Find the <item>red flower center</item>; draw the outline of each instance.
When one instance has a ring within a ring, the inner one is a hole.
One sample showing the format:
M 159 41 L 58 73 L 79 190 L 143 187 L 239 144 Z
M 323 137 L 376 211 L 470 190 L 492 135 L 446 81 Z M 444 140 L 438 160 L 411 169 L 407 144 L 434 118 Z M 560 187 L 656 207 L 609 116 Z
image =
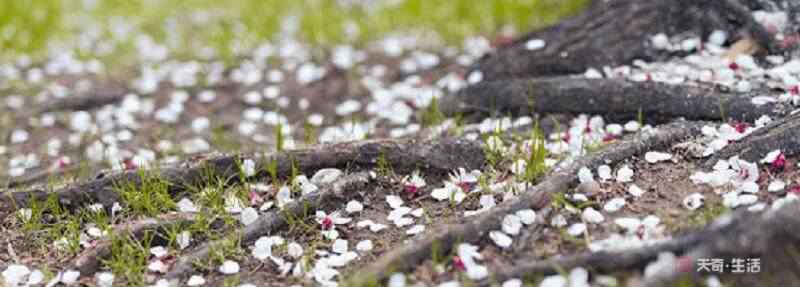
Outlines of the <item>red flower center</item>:
M 640 239 L 644 239 L 645 231 L 646 231 L 644 226 L 642 225 L 640 225 L 636 230 L 635 235 Z
M 329 230 L 333 227 L 333 223 L 332 219 L 328 216 L 327 216 L 322 220 L 321 225 L 323 230 Z
M 250 199 L 251 205 L 256 205 L 256 204 L 261 202 L 262 200 L 261 196 L 255 191 L 250 191 Z
M 418 187 L 413 185 L 412 185 L 409 184 L 404 186 L 404 192 L 412 197 L 416 195 L 418 191 Z
M 462 259 L 458 256 L 454 256 L 452 260 L 453 261 L 452 264 L 454 268 L 455 269 L 461 271 L 465 271 L 466 269 L 465 265 Z
M 786 166 L 786 159 L 783 153 L 780 153 L 776 158 L 771 164 L 770 167 L 771 171 L 775 172 L 779 172 L 783 171 Z
M 62 157 L 62 158 L 59 159 L 58 164 L 59 168 L 61 169 L 66 168 L 69 164 L 68 160 L 67 159 Z
M 123 160 L 124 169 L 127 170 L 133 170 L 137 168 L 137 165 L 135 164 L 131 158 L 127 158 Z
M 739 67 L 737 63 L 733 62 L 729 64 L 729 68 L 733 70 L 737 70 Z
M 745 123 L 739 122 L 740 123 L 735 123 L 734 126 L 735 130 L 740 133 L 743 133 L 747 130 L 745 129 L 749 126 Z
M 464 182 L 460 182 L 457 184 L 465 193 L 469 193 L 469 192 L 475 184 L 476 183 Z

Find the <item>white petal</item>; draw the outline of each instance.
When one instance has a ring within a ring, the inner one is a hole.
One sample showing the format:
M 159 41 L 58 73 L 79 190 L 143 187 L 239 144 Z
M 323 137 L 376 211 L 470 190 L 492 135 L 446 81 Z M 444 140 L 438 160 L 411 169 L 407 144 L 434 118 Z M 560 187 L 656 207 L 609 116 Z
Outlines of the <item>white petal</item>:
M 291 242 L 287 247 L 287 251 L 288 255 L 294 258 L 301 258 L 304 252 L 303 247 L 299 244 L 295 242 Z
M 245 159 L 242 164 L 242 171 L 246 177 L 251 177 L 255 175 L 256 173 L 256 167 L 255 162 L 251 159 Z
M 539 50 L 545 47 L 547 45 L 546 44 L 545 40 L 539 39 L 530 39 L 532 40 L 528 40 L 525 44 L 525 48 L 528 50 L 532 51 Z
M 316 172 L 312 177 L 311 182 L 317 185 L 322 185 L 331 183 L 340 177 L 343 173 L 341 170 L 333 168 L 325 168 L 327 169 L 322 169 Z
M 528 225 L 535 223 L 536 218 L 536 214 L 534 210 L 530 209 L 522 209 L 524 210 L 520 210 L 515 213 L 520 219 L 523 224 Z
M 205 284 L 207 282 L 206 281 L 202 276 L 198 275 L 192 275 L 188 281 L 187 282 L 187 286 L 200 286 Z
M 641 220 L 640 220 L 636 218 L 624 217 L 622 218 L 618 218 L 614 220 L 614 223 L 629 232 L 632 232 L 637 230 L 642 224 Z
M 750 181 L 743 183 L 739 188 L 740 191 L 747 193 L 758 193 L 759 189 L 759 187 L 757 183 Z
M 612 171 L 610 166 L 606 165 L 602 165 L 598 167 L 598 176 L 601 180 L 606 181 L 611 179 L 612 178 L 611 171 Z
M 634 174 L 633 170 L 628 167 L 627 165 L 623 165 L 617 172 L 617 175 L 616 180 L 619 182 L 628 182 L 632 181 L 632 178 Z
M 348 250 L 348 241 L 346 240 L 339 239 L 335 240 L 332 247 L 332 251 L 336 253 L 342 254 L 347 252 Z
M 406 277 L 404 274 L 400 273 L 395 273 L 390 276 L 388 283 L 388 287 L 405 287 L 406 285 Z
M 603 222 L 605 218 L 604 217 L 600 212 L 591 207 L 587 207 L 589 208 L 584 209 L 582 215 L 582 219 L 589 223 L 599 223 Z
M 114 279 L 114 275 L 110 272 L 100 272 L 102 273 L 97 273 L 95 277 L 96 281 L 95 281 L 98 287 L 112 287 L 113 285 Z
M 355 200 L 352 200 L 348 202 L 346 206 L 346 212 L 349 213 L 354 213 L 363 211 L 364 206 L 360 202 Z
M 372 250 L 373 246 L 373 244 L 371 240 L 361 240 L 363 241 L 358 242 L 356 246 L 356 250 L 364 252 Z
M 239 219 L 242 224 L 246 226 L 247 226 L 254 222 L 258 219 L 259 215 L 257 210 L 251 207 L 246 207 L 241 213 Z
M 759 162 L 764 163 L 770 163 L 774 162 L 781 153 L 781 150 L 774 150 L 770 152 Z
M 228 275 L 235 274 L 239 272 L 240 268 L 239 264 L 237 262 L 230 260 L 225 260 L 218 270 L 220 273 Z
M 183 231 L 177 236 L 176 240 L 179 248 L 182 250 L 188 247 L 191 242 L 191 233 L 188 231 Z
M 668 153 L 650 151 L 645 154 L 645 160 L 650 163 L 656 163 L 658 162 L 670 160 L 672 157 L 672 155 Z
M 61 276 L 61 282 L 67 285 L 72 285 L 76 283 L 80 276 L 80 272 L 76 270 L 66 270 Z
M 519 234 L 520 230 L 522 227 L 522 222 L 519 216 L 512 214 L 510 214 L 505 216 L 502 222 L 502 230 L 507 233 L 511 235 L 515 235 Z
M 767 189 L 770 192 L 779 192 L 784 190 L 786 185 L 786 184 L 784 181 L 780 180 L 775 180 L 771 182 L 770 183 Z
M 168 254 L 168 250 L 162 246 L 155 246 L 150 249 L 150 253 L 156 257 L 157 258 L 162 258 Z
M 491 231 L 489 235 L 490 237 L 498 247 L 505 248 L 506 248 L 510 247 L 513 241 L 512 241 L 511 237 L 500 231 Z
M 177 204 L 179 211 L 189 213 L 193 212 L 197 212 L 198 210 L 197 208 L 191 200 L 187 198 L 182 198 Z
M 154 272 L 162 273 L 162 274 L 167 272 L 168 268 L 169 267 L 160 260 L 153 260 L 155 261 L 150 262 L 148 266 L 148 270 Z
M 646 191 L 642 189 L 636 185 L 635 184 L 631 184 L 628 188 L 628 193 L 635 197 L 639 197 L 643 195 Z
M 415 235 L 420 233 L 424 231 L 425 230 L 425 226 L 423 225 L 414 225 L 413 227 L 409 228 L 406 232 L 407 235 Z
M 2 274 L 5 282 L 11 286 L 21 285 L 26 276 L 30 275 L 30 269 L 24 265 L 12 264 L 7 267 Z
M 578 178 L 580 183 L 583 183 L 590 182 L 594 181 L 592 173 L 590 169 L 586 167 L 582 167 L 578 172 Z
M 583 235 L 586 229 L 586 225 L 582 223 L 577 223 L 570 225 L 571 226 L 567 229 L 567 233 L 572 236 L 578 236 Z
M 390 195 L 386 197 L 386 200 L 390 207 L 394 209 L 395 209 L 403 205 L 404 203 L 402 199 L 398 196 L 394 195 Z
M 612 212 L 612 213 L 617 211 L 624 207 L 626 203 L 625 199 L 620 197 L 618 197 L 612 199 L 605 204 L 603 208 L 606 212 Z

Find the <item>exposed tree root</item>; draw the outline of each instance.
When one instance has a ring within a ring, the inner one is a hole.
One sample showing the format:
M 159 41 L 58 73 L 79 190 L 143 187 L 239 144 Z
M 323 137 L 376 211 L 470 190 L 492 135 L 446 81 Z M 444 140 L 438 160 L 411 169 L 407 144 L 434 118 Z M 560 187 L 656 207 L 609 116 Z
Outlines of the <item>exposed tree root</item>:
M 699 279 L 701 275 L 710 275 L 727 276 L 732 282 L 733 286 L 793 286 L 800 281 L 800 268 L 797 264 L 800 260 L 800 235 L 796 232 L 800 225 L 800 203 L 793 202 L 778 209 L 755 213 L 744 210 L 737 211 L 730 217 L 724 217 L 716 221 L 716 226 L 722 226 L 710 232 L 701 233 L 698 243 L 689 247 L 685 254 L 679 258 L 677 266 L 658 271 L 644 282 L 646 286 L 673 286 L 678 279 L 688 276 Z M 723 259 L 726 265 L 724 274 L 700 268 L 702 260 Z M 748 259 L 759 259 L 758 272 L 747 268 L 751 265 Z M 742 268 L 737 272 L 733 260 L 741 259 Z
M 35 109 L 31 110 L 31 113 L 23 113 L 23 116 L 33 116 L 45 113 L 61 111 L 70 111 L 89 110 L 118 102 L 123 99 L 127 91 L 118 83 L 114 84 L 104 85 L 95 88 L 91 91 L 81 94 L 56 99 L 39 104 Z
M 130 234 L 133 239 L 140 240 L 144 237 L 147 231 L 161 231 L 166 230 L 172 226 L 178 226 L 192 224 L 195 220 L 195 215 L 187 213 L 168 213 L 155 218 L 150 218 L 134 221 L 136 222 L 127 223 L 117 226 L 110 231 L 116 235 L 123 234 Z M 101 266 L 101 261 L 109 258 L 112 253 L 111 247 L 112 243 L 109 238 L 105 238 L 96 245 L 81 252 L 70 264 L 69 270 L 79 270 L 83 275 L 95 273 Z
M 516 261 L 510 270 L 498 270 L 493 274 L 491 282 L 480 282 L 485 286 L 514 278 L 521 278 L 527 275 L 534 274 L 548 275 L 557 273 L 561 270 L 570 270 L 577 267 L 583 267 L 602 274 L 642 267 L 656 258 L 662 252 L 680 253 L 699 243 L 701 237 L 697 234 L 684 235 L 665 242 L 653 244 L 649 246 L 622 251 L 611 251 L 589 252 L 571 256 L 558 257 L 546 260 L 529 259 L 521 258 Z
M 293 170 L 305 174 L 312 174 L 319 169 L 326 168 L 354 169 L 358 170 L 376 167 L 382 158 L 397 172 L 408 173 L 416 169 L 421 169 L 432 174 L 445 174 L 458 167 L 477 168 L 483 166 L 485 158 L 480 142 L 457 139 L 443 139 L 430 141 L 370 140 L 318 146 L 312 148 L 280 152 L 263 157 L 254 157 L 247 155 L 219 156 L 177 167 L 166 167 L 148 172 L 169 183 L 170 193 L 174 195 L 181 191 L 206 184 L 211 176 L 228 180 L 237 180 L 240 174 L 239 163 L 245 158 L 254 158 L 257 172 L 253 179 L 261 179 L 269 177 L 268 166 L 272 166 L 279 178 L 285 178 L 292 174 Z M 121 199 L 114 189 L 115 184 L 130 183 L 141 186 L 142 180 L 140 171 L 134 170 L 108 175 L 98 179 L 59 189 L 54 192 L 63 206 L 73 209 L 99 202 L 108 208 Z M 12 210 L 16 207 L 27 207 L 32 198 L 41 201 L 45 200 L 52 192 L 42 189 L 29 190 L 31 191 L 9 193 L 11 200 L 0 201 L 0 210 Z
M 287 226 L 287 215 L 296 218 L 302 218 L 307 211 L 312 213 L 317 210 L 341 206 L 341 202 L 345 202 L 358 196 L 370 182 L 369 172 L 359 172 L 345 175 L 320 191 L 309 194 L 285 206 L 283 210 L 270 212 L 259 217 L 257 221 L 250 224 L 243 231 L 239 241 L 243 247 L 251 244 L 261 236 L 274 233 Z M 196 262 L 201 262 L 208 258 L 212 248 L 221 242 L 206 242 L 190 253 L 180 257 L 170 270 L 165 276 L 168 280 L 179 280 L 184 277 L 189 276 Z
M 528 208 L 538 210 L 548 205 L 553 193 L 565 191 L 574 186 L 577 176 L 577 171 L 584 166 L 592 168 L 605 163 L 615 163 L 650 150 L 670 145 L 694 135 L 699 131 L 702 123 L 681 121 L 659 127 L 657 132 L 653 134 L 649 133 L 630 136 L 598 153 L 579 159 L 567 167 L 552 174 L 514 199 L 500 204 L 488 211 L 467 219 L 464 223 L 445 226 L 432 231 L 425 237 L 386 254 L 365 269 L 355 273 L 358 278 L 352 278 L 354 286 L 361 286 L 370 280 L 384 280 L 391 271 L 402 271 L 410 269 L 431 256 L 433 247 L 437 245 L 440 251 L 447 253 L 457 242 L 477 240 L 493 229 L 498 229 L 505 215 L 518 210 Z
M 737 155 L 741 158 L 750 161 L 760 161 L 765 155 L 774 150 L 780 150 L 786 156 L 791 156 L 800 154 L 800 113 L 797 113 L 778 120 L 760 129 L 755 131 L 740 141 L 729 145 L 719 151 L 705 162 L 704 166 L 709 167 L 713 166 L 718 160 L 725 159 Z
M 775 104 L 753 105 L 750 95 L 735 93 L 723 93 L 713 87 L 707 86 L 672 85 L 658 82 L 635 82 L 623 79 L 589 79 L 582 77 L 552 77 L 546 78 L 506 80 L 479 83 L 462 90 L 458 93 L 447 97 L 441 101 L 441 109 L 446 113 L 452 115 L 458 114 L 503 115 L 510 114 L 519 115 L 537 113 L 576 113 L 601 114 L 620 119 L 629 119 L 636 118 L 640 112 L 646 119 L 670 119 L 682 117 L 692 120 L 721 120 L 724 115 L 738 120 L 753 121 L 763 115 L 778 117 L 784 114 L 783 108 Z
M 591 67 L 617 66 L 631 63 L 635 59 L 650 61 L 665 59 L 675 54 L 653 48 L 650 40 L 652 36 L 662 32 L 668 35 L 681 35 L 692 34 L 704 37 L 714 30 L 723 30 L 734 36 L 741 29 L 767 50 L 771 52 L 777 52 L 773 38 L 760 24 L 756 23 L 749 10 L 735 0 L 705 1 L 683 0 L 652 0 L 648 1 L 630 0 L 600 1 L 595 1 L 581 14 L 558 23 L 553 26 L 527 34 L 481 59 L 472 69 L 482 71 L 485 80 L 539 76 L 550 76 L 582 73 Z M 528 41 L 534 39 L 545 40 L 545 46 L 540 49 L 531 50 L 526 47 Z
M 591 252 L 571 256 L 559 257 L 546 260 L 535 260 L 519 259 L 511 270 L 498 270 L 491 279 L 495 282 L 484 281 L 480 284 L 484 286 L 514 278 L 520 278 L 530 274 L 556 274 L 561 270 L 569 270 L 579 266 L 602 274 L 642 268 L 657 258 L 660 253 L 669 252 L 680 256 L 676 264 L 665 270 L 659 270 L 655 276 L 648 277 L 644 286 L 674 286 L 675 280 L 687 275 L 698 276 L 698 260 L 717 258 L 729 260 L 735 258 L 763 258 L 763 263 L 781 258 L 788 259 L 790 252 L 782 252 L 791 247 L 795 250 L 795 259 L 800 259 L 797 249 L 800 244 L 800 237 L 792 231 L 800 226 L 800 211 L 797 204 L 791 204 L 776 211 L 758 213 L 742 210 L 723 216 L 701 230 L 682 235 L 672 239 L 646 246 L 626 250 Z M 790 279 L 798 280 L 797 273 L 783 275 L 791 275 Z M 773 263 L 765 263 L 769 266 L 780 266 Z M 783 253 L 774 257 L 767 254 Z M 779 271 L 780 267 L 772 270 Z M 713 273 L 703 272 L 707 275 Z
M 56 170 L 48 169 L 39 170 L 34 172 L 28 173 L 22 176 L 9 178 L 6 187 L 10 189 L 48 183 L 51 179 L 54 180 L 56 179 L 63 182 L 65 177 L 71 180 L 71 176 L 76 176 L 80 174 L 89 174 L 93 171 L 98 171 L 101 169 L 96 166 L 87 167 L 79 165 L 71 165 L 66 167 L 57 169 Z

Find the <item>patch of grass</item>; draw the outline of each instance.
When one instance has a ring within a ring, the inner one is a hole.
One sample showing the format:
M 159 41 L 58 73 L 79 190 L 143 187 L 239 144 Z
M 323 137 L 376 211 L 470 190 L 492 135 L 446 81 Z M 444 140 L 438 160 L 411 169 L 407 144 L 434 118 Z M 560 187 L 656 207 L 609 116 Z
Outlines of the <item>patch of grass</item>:
M 242 254 L 242 250 L 240 246 L 240 242 L 241 238 L 237 236 L 222 239 L 218 243 L 214 244 L 210 247 L 209 256 L 207 260 L 206 264 L 200 264 L 207 270 L 211 270 L 215 266 L 222 264 L 226 259 L 230 258 L 234 258 Z
M 61 1 L 4 1 L 2 9 L 0 9 L 0 50 L 5 51 L 27 51 L 29 52 L 38 51 L 44 48 L 50 38 L 60 32 L 64 13 L 67 12 Z
M 17 218 L 22 224 L 22 230 L 27 234 L 40 230 L 43 225 L 42 221 L 42 217 L 46 208 L 46 204 L 39 201 L 34 197 L 32 197 L 28 205 L 28 209 L 20 209 L 16 212 Z
M 697 228 L 705 226 L 709 224 L 722 215 L 730 211 L 731 210 L 720 203 L 711 204 L 707 202 L 705 207 L 692 211 L 687 221 L 687 225 L 683 228 Z
M 100 35 L 111 34 L 122 19 L 130 25 L 130 35 L 120 40 L 120 50 L 133 51 L 134 35 L 144 33 L 172 48 L 182 48 L 174 52 L 177 56 L 194 55 L 198 51 L 186 51 L 184 47 L 212 47 L 221 58 L 234 59 L 241 51 L 232 47 L 251 46 L 264 41 L 276 39 L 282 31 L 297 35 L 302 40 L 318 45 L 331 46 L 341 43 L 365 43 L 399 31 L 413 31 L 452 44 L 460 44 L 464 38 L 478 34 L 490 35 L 497 33 L 504 27 L 511 27 L 518 31 L 524 31 L 554 22 L 567 15 L 574 14 L 588 4 L 589 0 L 501 0 L 485 1 L 463 0 L 431 0 L 371 1 L 367 4 L 341 5 L 342 1 L 324 0 L 287 1 L 279 0 L 232 0 L 228 1 L 198 0 L 104 0 L 98 1 L 55 0 L 51 1 L 12 1 L 5 4 L 0 14 L 0 46 L 5 54 L 31 53 L 44 50 L 48 42 L 54 38 L 65 40 L 75 38 L 87 23 L 73 18 L 90 19 L 101 28 Z M 283 23 L 295 23 L 288 26 Z
M 223 280 L 223 286 L 226 287 L 232 287 L 239 286 L 240 282 L 240 275 L 238 274 L 235 275 L 227 277 Z
M 122 200 L 127 206 L 129 211 L 134 215 L 143 215 L 151 217 L 175 209 L 176 205 L 169 192 L 169 183 L 164 179 L 160 177 L 157 170 L 139 169 L 137 174 L 139 183 L 138 186 L 134 181 L 122 182 L 116 182 L 113 189 L 119 194 Z
M 306 120 L 304 120 L 303 125 L 303 135 L 304 143 L 307 145 L 312 145 L 317 143 L 317 129 L 310 123 Z
M 531 145 L 528 157 L 526 160 L 526 167 L 523 179 L 524 180 L 531 183 L 535 183 L 541 177 L 546 174 L 549 169 L 548 168 L 545 163 L 548 153 L 546 146 L 546 140 L 542 131 L 541 132 L 538 122 L 531 133 L 530 139 Z
M 276 149 L 277 152 L 281 152 L 284 150 L 285 138 L 285 137 L 283 133 L 283 124 L 279 122 L 275 129 Z
M 264 167 L 270 177 L 273 184 L 277 184 L 280 180 L 278 176 L 278 161 L 274 158 L 272 158 Z
M 387 177 L 391 176 L 395 174 L 391 163 L 392 162 L 387 159 L 386 154 L 383 150 L 381 150 L 378 156 L 377 160 L 377 164 L 376 171 L 378 175 Z
M 111 257 L 107 260 L 103 260 L 103 263 L 110 268 L 115 275 L 123 278 L 129 286 L 144 286 L 146 281 L 144 277 L 148 263 L 149 252 L 150 244 L 153 238 L 153 234 L 146 231 L 142 240 L 137 240 L 129 234 L 118 234 L 110 233 L 111 247 Z
M 483 135 L 483 145 L 482 145 L 486 159 L 487 164 L 491 167 L 498 168 L 500 164 L 506 160 L 505 142 L 499 129 L 497 129 L 492 133 Z
M 288 229 L 291 232 L 296 232 L 302 234 L 313 234 L 318 231 L 318 228 L 309 222 L 309 218 L 311 218 L 311 209 L 307 202 L 303 202 L 303 212 L 298 215 L 293 214 L 291 211 L 286 209 L 282 210 L 283 216 L 287 223 Z
M 446 118 L 446 117 L 439 107 L 439 102 L 437 97 L 432 97 L 430 104 L 426 108 L 422 110 L 420 116 L 419 116 L 421 124 L 424 128 L 435 126 L 441 124 Z

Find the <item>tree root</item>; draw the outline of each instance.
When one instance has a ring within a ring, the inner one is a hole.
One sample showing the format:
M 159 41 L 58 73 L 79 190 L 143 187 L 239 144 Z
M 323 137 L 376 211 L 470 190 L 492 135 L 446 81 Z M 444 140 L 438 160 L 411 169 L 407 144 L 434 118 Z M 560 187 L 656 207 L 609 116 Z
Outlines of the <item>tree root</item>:
M 545 78 L 506 80 L 480 83 L 466 88 L 454 95 L 444 98 L 441 102 L 441 111 L 451 115 L 462 114 L 497 115 L 520 115 L 536 113 L 576 113 L 601 114 L 620 119 L 634 119 L 640 114 L 649 119 L 655 118 L 672 119 L 682 117 L 691 120 L 722 120 L 725 115 L 737 120 L 752 122 L 763 115 L 779 117 L 786 113 L 782 107 L 774 104 L 754 105 L 749 95 L 736 93 L 723 93 L 712 87 L 681 85 L 673 85 L 656 82 L 635 82 L 623 79 L 589 79 L 581 77 L 553 77 Z
M 304 174 L 312 174 L 322 168 L 354 169 L 359 170 L 377 167 L 381 161 L 389 165 L 397 172 L 408 173 L 418 168 L 432 174 L 446 174 L 458 167 L 479 168 L 484 164 L 485 159 L 480 142 L 457 139 L 443 139 L 430 141 L 369 140 L 318 146 L 312 148 L 280 152 L 263 157 L 254 157 L 250 155 L 219 156 L 193 163 L 189 162 L 181 166 L 166 167 L 144 173 L 152 173 L 169 184 L 170 194 L 175 195 L 184 190 L 206 184 L 212 176 L 230 181 L 239 179 L 240 174 L 239 165 L 245 158 L 252 158 L 256 163 L 257 174 L 251 179 L 261 179 L 269 177 L 268 167 L 272 166 L 278 178 L 286 178 L 295 171 Z M 142 172 L 134 170 L 121 172 L 90 181 L 62 188 L 52 192 L 42 189 L 8 193 L 12 200 L 0 201 L 0 211 L 6 211 L 29 206 L 31 200 L 43 201 L 54 192 L 57 196 L 60 203 L 71 210 L 94 203 L 100 203 L 107 208 L 120 201 L 120 197 L 113 188 L 120 183 L 132 183 L 140 187 L 142 183 Z
M 36 171 L 17 177 L 9 178 L 6 187 L 10 189 L 36 185 L 39 184 L 47 183 L 52 179 L 57 179 L 61 180 L 65 177 L 71 178 L 80 174 L 91 174 L 92 172 L 101 170 L 100 166 L 89 166 L 89 167 L 78 165 L 71 165 L 66 167 L 55 169 L 44 169 Z
M 614 1 L 595 1 L 581 14 L 565 20 L 547 28 L 529 33 L 481 59 L 471 70 L 481 71 L 484 80 L 564 75 L 583 73 L 590 67 L 616 66 L 629 64 L 636 59 L 641 59 L 649 62 L 663 60 L 675 55 L 673 52 L 658 50 L 651 46 L 651 37 L 659 33 L 670 35 L 696 35 L 704 38 L 714 30 L 723 30 L 734 36 L 740 30 L 745 31 L 766 50 L 772 53 L 778 52 L 773 36 L 762 26 L 756 22 L 748 9 L 736 0 L 704 1 L 682 0 L 656 0 L 643 2 L 636 0 L 618 0 Z M 526 43 L 533 39 L 543 39 L 546 45 L 540 49 L 529 50 Z
M 785 117 L 755 131 L 740 141 L 731 144 L 719 151 L 713 156 L 704 162 L 703 166 L 710 168 L 720 159 L 726 159 L 737 155 L 741 158 L 750 161 L 759 161 L 768 153 L 775 150 L 780 150 L 786 156 L 791 156 L 800 154 L 800 112 L 795 114 Z
M 700 239 L 696 245 L 690 246 L 674 267 L 659 271 L 645 281 L 645 286 L 672 286 L 677 280 L 688 276 L 697 279 L 704 275 L 729 276 L 735 286 L 772 286 L 793 285 L 800 280 L 800 268 L 797 264 L 800 259 L 800 236 L 796 231 L 800 226 L 800 203 L 794 202 L 777 209 L 756 213 L 740 210 L 729 216 L 717 220 L 716 225 L 721 227 L 714 230 L 700 233 Z M 730 266 L 724 267 L 724 274 L 701 269 L 703 260 L 722 259 Z M 747 269 L 747 259 L 759 259 L 759 271 L 754 272 Z M 733 261 L 742 259 L 742 271 L 737 273 Z M 688 265 L 681 267 L 681 263 Z
M 346 175 L 336 181 L 329 186 L 317 192 L 309 194 L 285 206 L 283 210 L 271 212 L 262 216 L 256 221 L 247 226 L 243 231 L 239 241 L 242 247 L 251 244 L 261 236 L 274 233 L 287 226 L 287 216 L 298 218 L 304 217 L 307 212 L 313 212 L 321 209 L 339 207 L 335 204 L 344 202 L 357 197 L 370 181 L 369 172 L 359 172 Z M 169 281 L 178 280 L 189 275 L 194 268 L 194 264 L 208 258 L 213 246 L 219 245 L 221 241 L 204 243 L 189 254 L 181 256 L 165 276 Z
M 147 231 L 158 230 L 166 230 L 173 226 L 178 226 L 192 224 L 195 220 L 195 215 L 187 213 L 168 213 L 155 218 L 149 218 L 140 220 L 130 223 L 126 223 L 115 227 L 111 232 L 115 234 L 130 234 L 134 240 L 141 240 Z M 69 270 L 77 270 L 84 274 L 94 274 L 101 266 L 101 261 L 109 258 L 112 253 L 111 247 L 112 242 L 107 238 L 101 240 L 98 244 L 81 252 L 69 265 Z
M 711 224 L 700 230 L 679 236 L 675 238 L 647 246 L 625 250 L 590 252 L 576 255 L 543 260 L 519 259 L 509 271 L 498 270 L 491 279 L 495 282 L 483 281 L 480 285 L 484 286 L 514 278 L 520 278 L 530 274 L 541 274 L 545 275 L 556 274 L 561 270 L 569 270 L 579 266 L 602 274 L 643 268 L 662 253 L 685 254 L 673 265 L 647 278 L 644 286 L 671 286 L 678 279 L 687 275 L 699 277 L 698 268 L 699 259 L 723 258 L 727 260 L 735 258 L 762 258 L 769 260 L 782 257 L 786 257 L 788 253 L 774 257 L 764 255 L 782 252 L 790 244 L 796 249 L 800 239 L 793 230 L 800 227 L 800 210 L 798 204 L 794 203 L 779 209 L 758 213 L 742 210 L 724 215 Z M 779 269 L 778 265 L 772 264 L 774 271 Z M 794 273 L 791 278 L 800 279 Z M 705 275 L 712 274 L 706 271 Z
M 120 83 L 111 83 L 99 86 L 86 93 L 51 100 L 40 104 L 35 108 L 21 113 L 19 117 L 27 117 L 36 116 L 41 114 L 62 111 L 70 111 L 89 110 L 118 102 L 122 100 L 127 91 Z
M 383 280 L 388 276 L 390 271 L 404 271 L 412 268 L 430 256 L 435 245 L 444 253 L 452 249 L 457 242 L 476 240 L 487 234 L 490 230 L 498 229 L 504 216 L 521 209 L 530 208 L 537 210 L 541 209 L 548 205 L 553 193 L 567 190 L 575 185 L 578 170 L 582 167 L 592 168 L 599 165 L 619 162 L 646 151 L 670 145 L 696 134 L 703 124 L 696 122 L 690 122 L 680 121 L 659 127 L 655 134 L 643 133 L 630 136 L 600 152 L 580 159 L 567 167 L 552 174 L 514 199 L 500 204 L 488 211 L 467 219 L 464 223 L 445 226 L 432 231 L 425 237 L 386 254 L 368 267 L 353 274 L 358 274 L 357 278 L 352 278 L 354 286 L 363 286 L 372 280 Z

